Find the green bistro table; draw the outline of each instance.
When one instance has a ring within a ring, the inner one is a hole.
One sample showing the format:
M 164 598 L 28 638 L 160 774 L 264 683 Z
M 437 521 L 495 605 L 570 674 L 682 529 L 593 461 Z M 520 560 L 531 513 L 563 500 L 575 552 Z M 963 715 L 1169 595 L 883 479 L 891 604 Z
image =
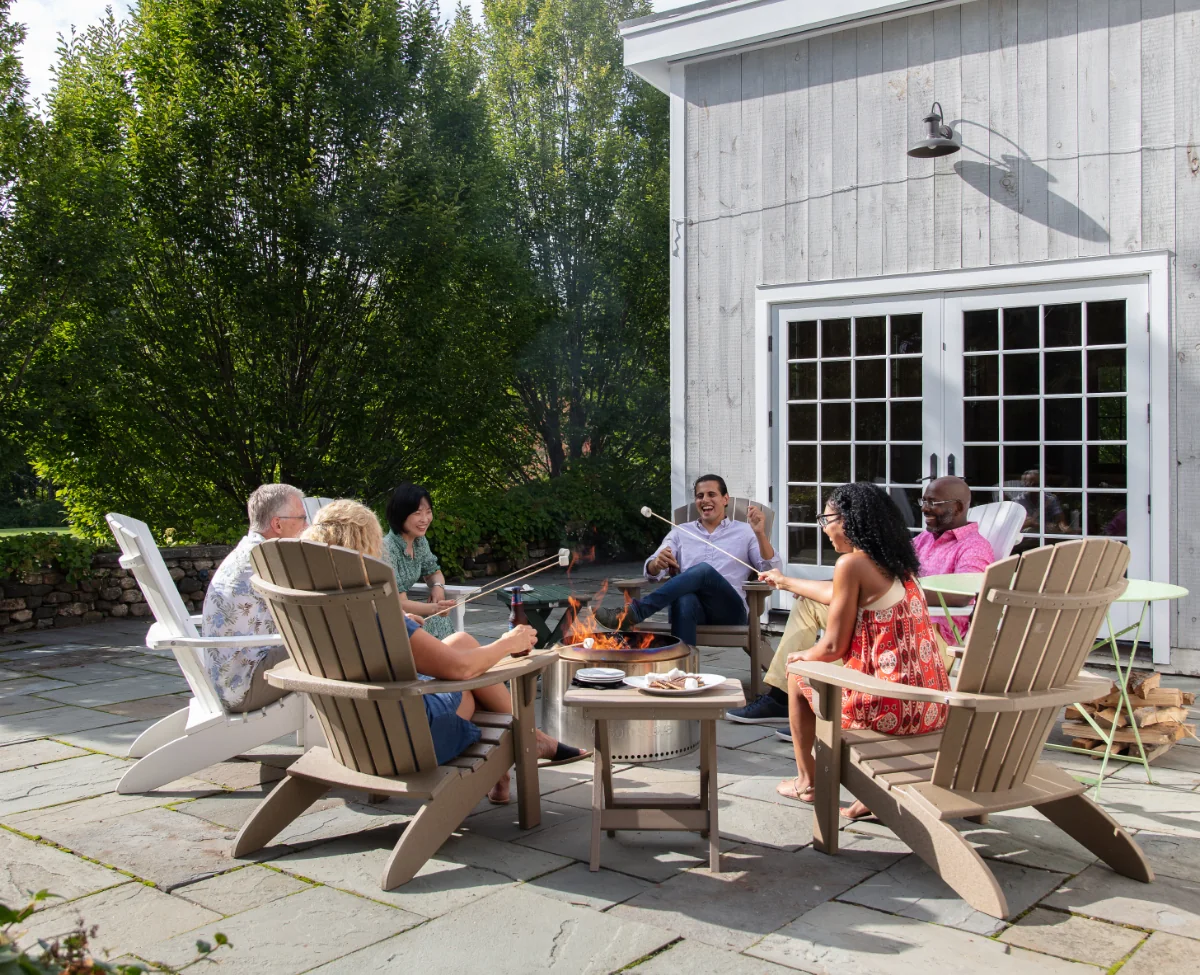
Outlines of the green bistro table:
M 1120 630 L 1115 629 L 1110 614 L 1106 614 L 1109 635 L 1098 639 L 1092 649 L 1096 651 L 1106 644 L 1110 647 L 1117 676 L 1116 685 L 1121 699 L 1117 709 L 1118 719 L 1123 709 L 1127 713 L 1138 753 L 1127 755 L 1112 755 L 1118 724 L 1114 721 L 1110 732 L 1106 732 L 1078 703 L 1075 707 L 1106 745 L 1099 774 L 1094 782 L 1098 798 L 1109 758 L 1141 763 L 1145 769 L 1148 783 L 1153 784 L 1151 771 L 1126 687 L 1128 676 L 1132 672 L 1140 641 L 1140 634 L 1150 602 L 1179 599 L 1189 594 L 1188 589 L 1172 584 L 1145 580 L 1129 579 L 1125 592 L 1115 601 L 1119 603 L 1141 603 L 1141 610 L 1136 621 Z M 948 617 L 952 610 L 968 616 L 971 607 L 948 607 L 944 598 L 946 594 L 978 596 L 984 573 L 961 573 L 919 577 L 923 589 L 936 593 Z M 1118 639 L 1132 632 L 1132 645 L 1127 662 L 1123 665 L 1117 643 Z M 1094 755 L 1092 751 L 1067 745 L 1047 744 L 1048 748 L 1076 753 Z M 960 645 L 963 638 L 951 619 L 950 624 Z
M 550 647 L 560 642 L 564 626 L 568 625 L 575 615 L 569 600 L 573 599 L 578 607 L 588 606 L 591 596 L 574 594 L 569 587 L 554 585 L 544 585 L 525 590 L 522 595 L 526 617 L 537 633 L 539 648 Z M 512 595 L 509 588 L 502 588 L 496 592 L 498 600 L 511 608 Z M 552 627 L 549 621 L 550 615 L 557 609 L 564 610 Z

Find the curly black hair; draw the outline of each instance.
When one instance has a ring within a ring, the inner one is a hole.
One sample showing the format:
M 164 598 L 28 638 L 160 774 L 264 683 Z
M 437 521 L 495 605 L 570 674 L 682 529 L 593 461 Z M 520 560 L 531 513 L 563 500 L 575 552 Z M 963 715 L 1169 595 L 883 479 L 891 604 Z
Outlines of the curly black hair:
M 912 542 L 912 537 L 904 524 L 898 508 L 884 490 L 876 484 L 864 482 L 853 482 L 838 487 L 826 499 L 841 516 L 841 525 L 848 539 L 858 548 L 864 551 L 880 568 L 899 579 L 918 574 L 920 563 Z

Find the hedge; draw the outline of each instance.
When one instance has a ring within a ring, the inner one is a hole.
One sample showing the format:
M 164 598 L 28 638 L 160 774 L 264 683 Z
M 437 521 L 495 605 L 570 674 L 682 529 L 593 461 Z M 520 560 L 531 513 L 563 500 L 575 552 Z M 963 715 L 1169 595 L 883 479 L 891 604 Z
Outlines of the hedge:
M 11 536 L 0 536 L 0 580 L 18 579 L 26 575 L 43 571 L 56 571 L 62 573 L 68 582 L 77 582 L 89 573 L 93 555 L 98 551 L 112 546 L 106 546 L 68 534 L 43 532 L 30 532 Z

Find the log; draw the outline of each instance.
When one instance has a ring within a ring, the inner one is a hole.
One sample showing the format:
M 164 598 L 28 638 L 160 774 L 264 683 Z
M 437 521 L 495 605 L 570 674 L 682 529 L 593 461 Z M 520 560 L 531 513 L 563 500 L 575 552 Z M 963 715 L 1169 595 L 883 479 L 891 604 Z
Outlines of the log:
M 1191 705 L 1195 704 L 1196 697 L 1195 692 L 1184 691 L 1182 694 L 1182 700 L 1180 703 L 1184 705 Z
M 1126 685 L 1129 694 L 1139 696 L 1145 696 L 1146 692 L 1159 687 L 1162 675 L 1156 672 L 1140 671 L 1134 671 L 1129 674 Z
M 1191 703 L 1186 700 L 1187 695 L 1177 688 L 1170 688 L 1158 687 L 1150 690 L 1143 695 L 1130 695 L 1130 702 L 1134 708 L 1145 707 L 1164 707 L 1179 706 L 1186 703 Z M 1114 691 L 1102 698 L 1090 703 L 1097 708 L 1114 707 L 1121 703 L 1120 693 Z
M 1145 709 L 1150 713 L 1143 719 L 1140 712 L 1135 712 L 1138 728 L 1168 723 L 1181 724 L 1186 721 L 1188 714 L 1187 709 L 1182 707 L 1167 707 L 1169 708 Z
M 1195 724 L 1177 724 L 1165 723 L 1148 728 L 1139 734 L 1144 745 L 1168 744 L 1187 736 L 1195 737 Z M 1094 730 L 1087 723 L 1063 721 L 1062 732 L 1074 738 L 1101 740 Z M 1133 743 L 1137 740 L 1133 729 L 1124 728 L 1115 730 L 1111 733 L 1116 742 Z

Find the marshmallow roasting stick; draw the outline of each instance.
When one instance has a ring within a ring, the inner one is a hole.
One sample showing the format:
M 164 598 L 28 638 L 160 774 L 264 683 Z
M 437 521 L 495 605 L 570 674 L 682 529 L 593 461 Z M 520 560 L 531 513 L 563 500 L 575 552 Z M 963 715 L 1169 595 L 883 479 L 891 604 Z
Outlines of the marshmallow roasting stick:
M 743 565 L 752 572 L 757 574 L 761 571 L 752 566 L 728 552 L 706 538 L 681 526 L 676 524 L 653 511 L 649 506 L 643 506 L 640 513 L 648 519 L 654 517 L 689 535 L 698 539 L 713 548 L 719 551 Z
M 569 566 L 570 560 L 570 550 L 562 547 L 556 555 L 547 560 L 550 564 L 543 565 L 515 578 L 501 585 L 498 580 L 492 583 L 490 588 L 485 589 L 476 594 L 457 602 L 454 606 L 430 615 L 435 616 L 443 615 L 460 606 L 493 593 L 503 588 L 556 566 L 563 567 Z

